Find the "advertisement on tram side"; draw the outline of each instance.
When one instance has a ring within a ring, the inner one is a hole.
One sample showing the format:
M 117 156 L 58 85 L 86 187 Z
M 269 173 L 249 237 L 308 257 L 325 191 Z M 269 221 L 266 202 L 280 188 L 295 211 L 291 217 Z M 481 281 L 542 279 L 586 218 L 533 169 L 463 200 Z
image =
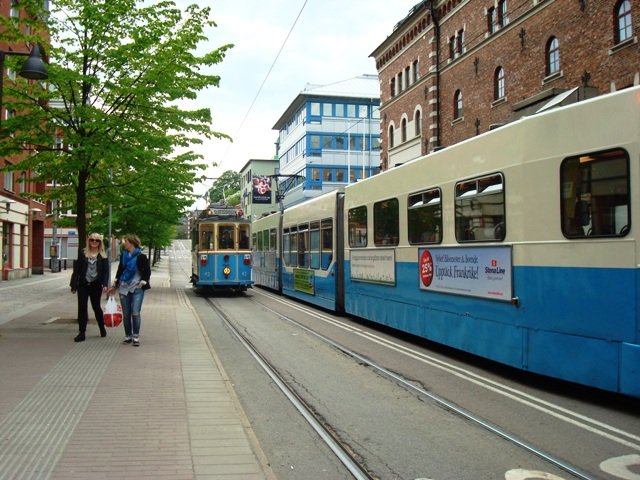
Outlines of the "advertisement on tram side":
M 396 281 L 395 274 L 395 249 L 371 249 L 359 250 L 355 249 L 350 251 L 350 276 L 351 280 L 390 285 L 395 285 Z
M 313 270 L 308 269 L 294 268 L 293 273 L 294 290 L 300 291 L 311 295 L 315 295 L 315 275 Z
M 418 253 L 419 283 L 420 289 L 424 290 L 500 300 L 511 301 L 512 297 L 512 250 L 510 246 L 499 246 L 497 247 L 421 248 Z

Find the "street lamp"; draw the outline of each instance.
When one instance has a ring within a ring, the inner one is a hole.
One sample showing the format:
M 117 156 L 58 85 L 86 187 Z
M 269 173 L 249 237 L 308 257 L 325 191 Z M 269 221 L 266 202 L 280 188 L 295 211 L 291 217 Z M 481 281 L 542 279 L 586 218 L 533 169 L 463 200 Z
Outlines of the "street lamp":
M 36 44 L 29 53 L 12 51 L 0 51 L 0 76 L 3 76 L 0 79 L 0 123 L 2 120 L 2 104 L 3 94 L 4 72 L 4 64 L 5 56 L 27 56 L 28 58 L 23 64 L 19 74 L 22 77 L 31 80 L 43 80 L 48 78 L 47 68 L 45 63 L 43 60 L 43 50 L 41 46 Z
M 11 203 L 12 204 L 16 202 L 13 200 L 3 200 L 3 204 L 4 202 L 6 212 L 9 213 L 11 207 Z

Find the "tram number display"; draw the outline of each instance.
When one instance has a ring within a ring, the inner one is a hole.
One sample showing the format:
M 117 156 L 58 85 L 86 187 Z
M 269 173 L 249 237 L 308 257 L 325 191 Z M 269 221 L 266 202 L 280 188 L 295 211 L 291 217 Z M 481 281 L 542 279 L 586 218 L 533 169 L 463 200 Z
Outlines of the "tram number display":
M 512 250 L 510 246 L 499 246 L 497 247 L 452 247 L 420 248 L 418 252 L 419 289 L 507 301 L 512 301 Z

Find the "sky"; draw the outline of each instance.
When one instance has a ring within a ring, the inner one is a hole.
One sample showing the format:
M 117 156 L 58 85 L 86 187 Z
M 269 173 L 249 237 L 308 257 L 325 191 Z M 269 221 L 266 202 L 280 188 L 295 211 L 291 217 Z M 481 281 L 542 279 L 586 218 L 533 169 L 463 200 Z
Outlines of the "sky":
M 307 83 L 324 85 L 342 81 L 363 74 L 376 74 L 375 61 L 369 55 L 392 33 L 394 25 L 405 17 L 418 0 L 269 0 L 208 0 L 206 4 L 212 7 L 212 18 L 218 26 L 207 31 L 209 42 L 200 48 L 211 49 L 230 43 L 235 45 L 212 71 L 221 77 L 220 87 L 203 90 L 197 99 L 197 108 L 206 107 L 211 108 L 213 119 L 213 130 L 231 135 L 233 142 L 215 139 L 192 149 L 204 156 L 204 164 L 218 163 L 217 167 L 210 167 L 201 174 L 208 177 L 217 177 L 227 170 L 239 171 L 250 159 L 268 159 L 274 157 L 277 132 L 272 127 Z M 204 194 L 215 180 L 206 180 L 195 188 L 196 194 Z M 194 0 L 174 0 L 181 6 L 192 4 Z M 196 209 L 206 206 L 197 204 Z

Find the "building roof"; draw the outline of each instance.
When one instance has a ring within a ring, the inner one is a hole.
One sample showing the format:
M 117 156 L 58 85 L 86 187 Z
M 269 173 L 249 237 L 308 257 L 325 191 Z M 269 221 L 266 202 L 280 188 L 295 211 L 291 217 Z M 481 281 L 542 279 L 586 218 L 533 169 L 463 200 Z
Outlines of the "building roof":
M 325 85 L 320 85 L 307 83 L 304 88 L 297 96 L 272 128 L 278 131 L 305 102 L 309 97 L 326 98 L 336 98 L 374 100 L 380 100 L 380 88 L 378 76 L 374 74 L 364 74 L 352 78 Z
M 275 158 L 267 159 L 249 159 L 245 164 L 238 172 L 242 172 L 246 170 L 251 164 L 260 163 L 272 163 L 277 165 L 279 163 L 278 159 L 274 157 Z
M 379 53 L 388 47 L 388 44 L 395 42 L 397 38 L 396 34 L 401 28 L 405 26 L 410 19 L 424 8 L 428 8 L 431 4 L 435 3 L 433 1 L 429 2 L 424 0 L 417 3 L 411 8 L 406 16 L 401 20 L 396 23 L 391 34 L 389 34 L 386 38 L 369 56 L 374 58 L 378 56 Z M 439 2 L 436 0 L 435 5 Z

